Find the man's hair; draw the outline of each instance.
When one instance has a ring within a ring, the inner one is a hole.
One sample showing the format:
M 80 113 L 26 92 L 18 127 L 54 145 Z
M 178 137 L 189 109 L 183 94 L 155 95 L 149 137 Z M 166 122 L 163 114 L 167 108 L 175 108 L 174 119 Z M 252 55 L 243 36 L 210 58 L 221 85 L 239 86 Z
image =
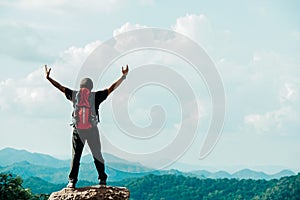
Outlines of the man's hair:
M 89 88 L 87 89 L 92 90 L 93 86 L 93 81 L 89 78 L 83 78 L 80 83 L 80 88 Z

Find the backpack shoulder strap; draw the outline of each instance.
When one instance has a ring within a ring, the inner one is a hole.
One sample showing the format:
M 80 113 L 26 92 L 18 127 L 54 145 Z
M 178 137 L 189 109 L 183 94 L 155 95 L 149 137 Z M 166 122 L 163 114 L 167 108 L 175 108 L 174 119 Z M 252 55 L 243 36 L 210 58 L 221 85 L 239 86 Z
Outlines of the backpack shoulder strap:
M 89 97 L 90 111 L 91 111 L 90 116 L 90 121 L 94 126 L 98 124 L 97 123 L 99 122 L 99 117 L 96 113 L 95 102 L 95 98 L 96 94 L 95 92 L 91 92 Z

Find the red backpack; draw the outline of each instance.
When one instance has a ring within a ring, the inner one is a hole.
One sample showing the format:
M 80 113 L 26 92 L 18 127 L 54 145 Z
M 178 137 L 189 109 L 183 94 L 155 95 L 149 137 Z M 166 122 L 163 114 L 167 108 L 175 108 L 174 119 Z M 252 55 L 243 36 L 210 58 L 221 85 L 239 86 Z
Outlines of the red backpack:
M 74 110 L 72 115 L 73 117 L 73 125 L 78 129 L 89 129 L 95 126 L 97 126 L 98 120 L 98 118 L 95 111 L 95 93 L 86 88 L 81 88 L 76 94 L 73 103 Z

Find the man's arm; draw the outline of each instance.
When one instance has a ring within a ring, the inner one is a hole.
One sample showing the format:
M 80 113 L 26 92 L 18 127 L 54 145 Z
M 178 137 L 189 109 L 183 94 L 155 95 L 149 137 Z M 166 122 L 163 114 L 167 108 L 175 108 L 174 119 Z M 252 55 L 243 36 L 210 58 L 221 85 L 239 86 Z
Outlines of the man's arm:
M 124 80 L 125 80 L 129 70 L 128 67 L 128 66 L 127 64 L 125 70 L 122 65 L 122 73 L 123 75 L 114 83 L 108 88 L 108 95 L 118 87 L 123 81 Z
M 45 71 L 46 79 L 49 80 L 52 84 L 54 86 L 60 90 L 61 92 L 65 93 L 65 87 L 60 84 L 56 81 L 50 77 L 50 73 L 51 69 L 50 67 L 48 71 L 47 66 L 46 64 L 45 67 Z

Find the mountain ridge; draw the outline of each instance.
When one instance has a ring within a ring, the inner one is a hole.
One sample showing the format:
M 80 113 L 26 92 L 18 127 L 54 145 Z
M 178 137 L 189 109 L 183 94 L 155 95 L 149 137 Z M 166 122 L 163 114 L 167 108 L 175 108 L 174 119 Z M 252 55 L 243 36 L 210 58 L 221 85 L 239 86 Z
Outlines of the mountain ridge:
M 8 147 L 0 150 L 0 166 L 3 167 L 19 162 L 24 161 L 26 161 L 32 164 L 37 165 L 57 168 L 68 167 L 70 166 L 71 159 L 68 159 L 64 160 L 53 157 L 53 156 L 41 153 L 33 153 L 26 150 L 20 150 Z M 120 168 L 114 165 L 113 166 L 117 169 L 122 170 L 126 170 L 121 167 L 127 166 L 131 168 L 131 169 L 136 168 L 140 171 L 142 170 L 144 171 L 148 171 L 152 169 L 150 169 L 137 162 L 131 162 L 108 153 L 103 153 L 103 156 L 107 165 L 108 165 L 116 163 L 121 164 Z M 93 160 L 92 155 L 88 154 L 81 157 L 81 163 L 89 163 L 93 162 Z
M 278 179 L 284 176 L 296 175 L 296 173 L 290 170 L 286 169 L 273 174 L 268 174 L 264 172 L 247 169 L 243 169 L 233 173 L 229 173 L 223 170 L 220 170 L 215 172 L 211 172 L 207 170 L 199 170 L 184 172 L 175 169 L 161 170 L 150 169 L 136 162 L 131 162 L 113 155 L 105 153 L 106 167 L 107 172 L 110 176 L 110 181 L 119 181 L 127 178 L 138 177 L 149 174 L 155 174 L 159 175 L 166 174 L 173 174 L 203 178 L 211 178 L 215 179 L 222 178 L 253 179 L 263 179 L 267 180 L 274 179 Z M 50 182 L 57 183 L 61 183 L 65 181 L 69 171 L 70 160 L 61 160 L 46 154 L 32 153 L 25 150 L 18 150 L 11 148 L 6 148 L 1 150 L 0 151 L 0 172 L 7 172 L 17 174 L 22 176 L 25 178 L 34 177 L 38 177 Z M 94 181 L 94 177 L 97 177 L 91 154 L 82 157 L 79 178 L 81 177 L 85 180 L 90 181 Z

